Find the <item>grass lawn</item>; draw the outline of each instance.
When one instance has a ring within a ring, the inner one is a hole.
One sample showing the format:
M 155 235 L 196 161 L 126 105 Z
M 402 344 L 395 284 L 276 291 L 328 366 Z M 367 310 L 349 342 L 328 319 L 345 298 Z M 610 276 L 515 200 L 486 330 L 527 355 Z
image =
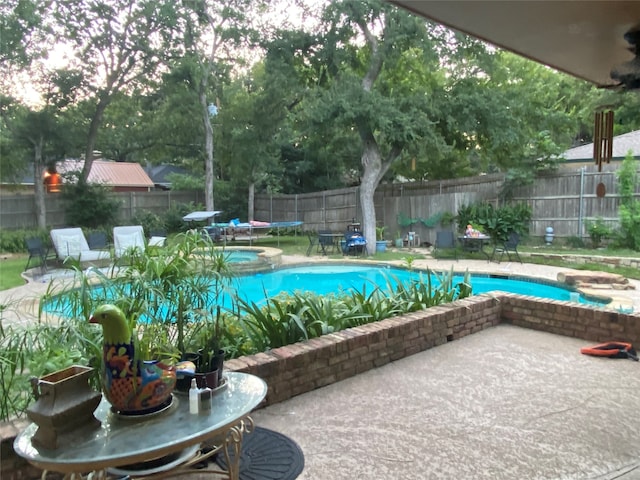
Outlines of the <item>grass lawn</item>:
M 21 276 L 29 256 L 25 254 L 11 254 L 0 257 L 0 290 L 4 290 L 23 285 L 25 284 L 25 280 Z
M 28 257 L 24 254 L 10 254 L 0 258 L 0 290 L 5 290 L 25 284 L 24 280 L 21 276 Z M 525 245 L 519 247 L 520 252 L 561 254 L 570 255 L 594 255 L 628 257 L 637 257 L 639 253 L 629 250 L 620 250 L 604 249 L 600 250 L 586 249 L 569 249 L 554 245 L 550 246 L 532 245 Z M 300 255 L 305 256 L 309 245 L 309 238 L 303 234 L 293 236 L 271 237 L 262 238 L 252 246 L 261 246 L 279 248 L 287 255 Z M 586 270 L 599 271 L 606 271 L 620 274 L 629 278 L 640 279 L 640 270 L 632 268 L 614 268 L 598 263 L 581 265 L 565 262 L 546 259 L 537 259 L 529 257 L 527 262 Z M 381 261 L 401 260 L 407 262 L 413 260 L 427 258 L 423 254 L 406 251 L 388 251 L 376 254 L 374 259 Z M 459 251 L 458 259 L 485 259 L 479 253 L 465 254 Z M 343 255 L 339 252 L 334 252 L 326 257 L 330 259 L 340 259 Z M 247 242 L 228 242 L 229 246 L 248 246 Z M 314 249 L 311 255 L 318 255 Z

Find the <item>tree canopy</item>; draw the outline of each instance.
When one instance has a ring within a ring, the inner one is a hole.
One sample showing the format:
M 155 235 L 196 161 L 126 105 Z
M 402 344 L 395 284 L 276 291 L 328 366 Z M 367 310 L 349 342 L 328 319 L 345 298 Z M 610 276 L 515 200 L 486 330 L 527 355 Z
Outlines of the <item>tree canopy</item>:
M 296 193 L 359 185 L 366 237 L 374 237 L 376 222 L 372 196 L 381 181 L 443 179 L 489 172 L 507 172 L 515 182 L 530 181 L 538 170 L 552 168 L 560 151 L 590 141 L 594 111 L 608 107 L 615 111 L 615 134 L 640 129 L 639 97 L 595 89 L 591 85 L 418 17 L 382 0 L 343 0 L 321 3 L 300 1 L 200 0 L 85 0 L 37 2 L 26 0 L 11 0 L 1 7 L 3 34 L 0 38 L 0 68 L 6 73 L 3 88 L 0 172 L 5 183 L 35 161 L 42 169 L 49 159 L 72 155 L 85 157 L 85 181 L 95 150 L 115 161 L 181 165 L 191 171 L 196 184 L 206 192 L 208 209 L 216 202 L 251 218 L 253 191 Z M 29 77 L 42 100 L 39 106 L 26 101 L 5 79 Z M 64 47 L 69 53 L 65 68 L 50 63 L 42 46 L 48 43 Z M 42 160 L 34 155 L 35 144 L 42 144 Z

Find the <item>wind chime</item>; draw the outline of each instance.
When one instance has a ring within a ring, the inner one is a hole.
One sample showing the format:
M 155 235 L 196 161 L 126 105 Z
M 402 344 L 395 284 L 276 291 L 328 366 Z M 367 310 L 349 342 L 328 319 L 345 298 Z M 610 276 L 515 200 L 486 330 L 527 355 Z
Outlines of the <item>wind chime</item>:
M 599 110 L 595 113 L 594 136 L 594 157 L 595 163 L 598 167 L 598 172 L 602 172 L 602 164 L 605 163 L 609 164 L 612 157 L 613 135 L 613 120 L 614 114 L 612 110 L 604 112 Z

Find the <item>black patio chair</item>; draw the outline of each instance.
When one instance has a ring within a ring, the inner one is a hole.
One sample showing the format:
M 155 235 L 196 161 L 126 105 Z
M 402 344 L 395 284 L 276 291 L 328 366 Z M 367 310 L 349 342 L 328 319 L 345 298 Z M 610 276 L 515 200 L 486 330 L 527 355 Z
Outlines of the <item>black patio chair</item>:
M 149 233 L 149 237 L 147 243 L 148 247 L 160 247 L 164 246 L 166 242 L 167 234 L 166 230 L 162 229 L 152 229 Z M 219 231 L 216 238 L 216 233 L 212 238 L 213 241 L 219 241 Z
M 99 250 L 108 249 L 109 245 L 106 233 L 101 231 L 96 231 L 88 234 L 87 237 L 87 243 L 90 250 Z
M 306 252 L 306 256 L 310 256 L 310 255 L 314 248 L 315 247 L 317 246 L 319 238 L 317 234 L 314 232 L 310 232 L 308 233 L 309 245 Z
M 28 269 L 31 263 L 32 259 L 40 259 L 40 267 L 42 271 L 47 271 L 47 260 L 56 258 L 55 252 L 50 252 L 50 247 L 44 244 L 41 238 L 37 237 L 31 237 L 25 239 L 26 246 L 29 254 L 28 260 L 26 265 L 24 271 Z
M 434 245 L 433 254 L 434 258 L 439 259 L 442 250 L 453 250 L 454 256 L 456 260 L 458 259 L 457 255 L 457 251 L 454 233 L 453 231 L 448 230 L 446 231 L 436 231 L 436 240 Z
M 325 255 L 334 251 L 335 245 L 333 234 L 330 230 L 318 230 L 318 242 L 317 249 L 318 253 Z
M 493 253 L 491 257 L 491 262 L 495 258 L 496 254 L 500 254 L 499 258 L 498 263 L 500 263 L 505 253 L 507 254 L 509 261 L 511 261 L 511 254 L 515 254 L 514 255 L 521 264 L 522 262 L 517 249 L 520 240 L 520 236 L 515 232 L 511 232 L 508 237 L 506 241 L 501 244 L 497 244 L 494 248 Z

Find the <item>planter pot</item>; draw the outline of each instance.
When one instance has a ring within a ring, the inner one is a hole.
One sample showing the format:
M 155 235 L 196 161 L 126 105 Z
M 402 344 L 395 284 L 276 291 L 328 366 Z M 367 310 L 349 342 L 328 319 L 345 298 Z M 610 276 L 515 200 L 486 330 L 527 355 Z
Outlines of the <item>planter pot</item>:
M 403 246 L 403 239 L 401 238 L 399 238 L 395 240 L 395 244 L 396 248 L 402 248 Z
M 102 394 L 92 389 L 89 382 L 93 372 L 93 368 L 81 366 L 73 366 L 32 381 L 33 392 L 37 401 L 27 409 L 27 417 L 39 426 L 32 440 L 34 445 L 50 449 L 55 449 L 69 442 L 73 436 L 77 435 L 79 429 L 93 429 L 98 427 L 101 423 L 92 415 L 101 400 Z
M 190 387 L 192 378 L 196 378 L 196 382 L 199 388 L 203 388 L 206 386 L 213 389 L 219 386 L 222 381 L 224 357 L 224 350 L 219 350 L 217 355 L 214 356 L 208 366 L 202 364 L 202 351 L 195 353 L 188 353 L 183 356 L 183 360 L 177 367 L 177 375 L 176 390 L 187 393 Z M 187 367 L 190 362 L 194 367 Z
M 386 250 L 386 245 L 387 247 L 386 241 L 382 240 L 383 241 L 376 241 L 376 251 L 379 252 L 385 252 Z

